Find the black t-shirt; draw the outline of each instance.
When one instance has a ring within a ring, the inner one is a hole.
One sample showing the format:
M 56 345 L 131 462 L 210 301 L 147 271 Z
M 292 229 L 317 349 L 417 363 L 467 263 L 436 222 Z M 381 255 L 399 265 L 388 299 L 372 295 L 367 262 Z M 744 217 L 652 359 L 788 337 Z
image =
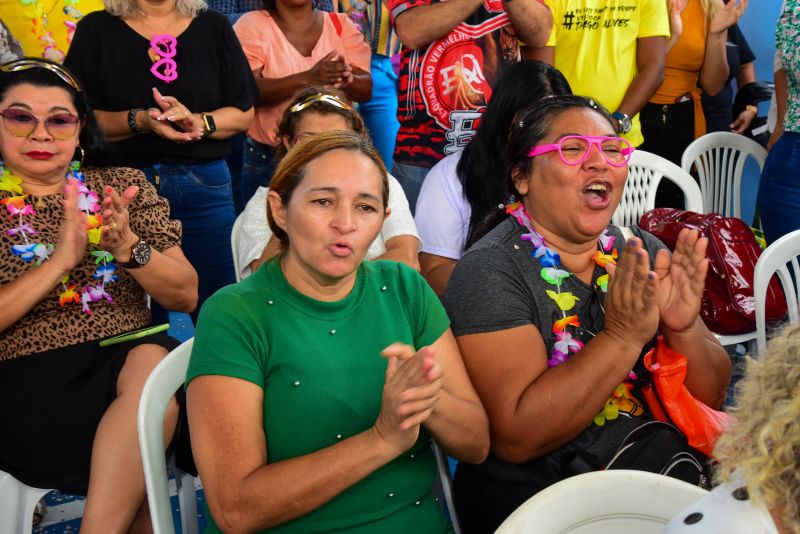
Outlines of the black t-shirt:
M 729 69 L 729 76 L 723 88 L 719 94 L 713 96 L 702 93 L 702 103 L 707 123 L 707 132 L 724 131 L 730 131 L 730 125 L 734 120 L 732 108 L 734 93 L 731 81 L 736 77 L 741 65 L 754 61 L 756 58 L 738 25 L 735 24 L 728 29 L 726 52 Z
M 255 84 L 246 58 L 227 18 L 211 10 L 200 13 L 178 37 L 175 56 L 178 78 L 168 84 L 153 75 L 150 70 L 154 63 L 149 53 L 150 41 L 136 32 L 121 19 L 104 11 L 90 13 L 79 22 L 68 54 L 64 63 L 78 77 L 94 110 L 123 111 L 135 108 L 157 107 L 151 90 L 155 86 L 164 96 L 172 96 L 193 112 L 210 112 L 228 105 L 245 111 L 254 106 Z M 158 163 L 201 163 L 224 157 L 229 151 L 228 140 L 203 139 L 195 142 L 178 144 L 154 134 L 136 136 L 114 144 L 117 149 L 113 161 L 118 165 L 140 167 Z

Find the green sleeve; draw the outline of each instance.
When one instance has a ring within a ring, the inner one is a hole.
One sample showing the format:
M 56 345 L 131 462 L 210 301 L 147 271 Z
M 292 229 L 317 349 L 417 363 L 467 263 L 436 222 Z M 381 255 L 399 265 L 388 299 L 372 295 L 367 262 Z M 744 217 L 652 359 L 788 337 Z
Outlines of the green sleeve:
M 407 290 L 408 313 L 414 329 L 414 347 L 418 349 L 431 344 L 440 338 L 450 325 L 450 320 L 441 302 L 427 282 L 420 274 L 404 264 L 397 263 L 402 286 Z
M 252 312 L 251 308 L 242 297 L 230 290 L 236 286 L 229 286 L 213 296 L 203 305 L 196 328 L 195 339 L 186 378 L 187 385 L 193 378 L 204 375 L 220 375 L 238 378 L 249 381 L 263 388 L 265 384 L 265 371 L 268 361 L 268 347 L 265 336 Z

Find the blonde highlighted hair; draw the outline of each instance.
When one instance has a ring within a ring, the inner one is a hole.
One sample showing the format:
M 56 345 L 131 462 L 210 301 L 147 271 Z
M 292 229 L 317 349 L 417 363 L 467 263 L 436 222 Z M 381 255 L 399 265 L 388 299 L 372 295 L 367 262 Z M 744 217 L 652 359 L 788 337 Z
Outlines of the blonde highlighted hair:
M 115 16 L 125 19 L 135 18 L 141 15 L 142 13 L 137 4 L 136 0 L 102 0 L 106 11 Z M 202 11 L 207 9 L 207 4 L 205 0 L 176 0 L 176 10 L 182 16 L 194 18 Z
M 714 453 L 721 465 L 717 475 L 724 481 L 730 480 L 733 470 L 741 470 L 747 482 L 750 498 L 771 511 L 785 532 L 800 534 L 800 326 L 789 326 L 769 342 L 767 353 L 760 361 L 748 359 L 746 377 L 738 384 L 736 405 L 732 412 L 737 420 L 725 432 L 717 443 Z
M 718 0 L 701 0 L 701 5 L 703 12 L 708 20 L 714 17 L 717 11 L 718 7 Z M 737 0 L 729 0 L 734 2 Z

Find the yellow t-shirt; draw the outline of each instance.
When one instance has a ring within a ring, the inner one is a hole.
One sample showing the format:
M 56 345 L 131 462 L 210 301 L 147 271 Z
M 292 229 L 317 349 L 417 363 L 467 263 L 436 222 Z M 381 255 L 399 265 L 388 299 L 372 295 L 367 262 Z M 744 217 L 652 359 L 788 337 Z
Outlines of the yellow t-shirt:
M 0 17 L 7 26 L 12 34 L 21 44 L 26 56 L 42 57 L 61 63 L 65 57 L 77 23 L 83 16 L 91 12 L 105 9 L 101 0 L 0 0 Z
M 630 84 L 638 73 L 636 61 L 637 39 L 658 36 L 669 37 L 669 24 L 666 0 L 544 0 L 552 12 L 554 24 L 547 46 L 554 47 L 555 67 L 562 72 L 570 84 L 574 94 L 591 97 L 613 113 L 619 106 Z M 632 129 L 624 136 L 636 147 L 643 142 L 638 115 L 632 118 Z

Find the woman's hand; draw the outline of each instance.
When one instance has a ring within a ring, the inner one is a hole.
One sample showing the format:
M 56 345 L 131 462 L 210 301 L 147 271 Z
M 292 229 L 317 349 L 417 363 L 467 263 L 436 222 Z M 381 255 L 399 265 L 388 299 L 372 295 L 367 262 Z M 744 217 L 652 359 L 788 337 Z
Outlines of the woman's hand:
M 417 440 L 420 426 L 432 413 L 438 400 L 442 387 L 442 370 L 434 357 L 433 348 L 425 347 L 415 352 L 412 347 L 399 343 L 395 343 L 386 348 L 382 353 L 388 360 L 386 379 L 384 386 L 381 411 L 374 426 L 379 435 L 400 453 L 410 448 Z
M 756 112 L 751 109 L 745 109 L 738 115 L 734 121 L 730 126 L 732 132 L 744 135 L 744 134 L 750 126 L 751 122 L 756 116 Z
M 699 231 L 684 229 L 679 234 L 675 250 L 671 257 L 664 249 L 657 254 L 655 264 L 655 272 L 659 280 L 658 306 L 661 324 L 674 332 L 682 332 L 694 325 L 700 311 L 702 295 L 709 262 L 705 255 L 708 239 L 700 236 Z
M 683 11 L 688 3 L 688 0 L 668 0 L 668 7 L 670 31 L 670 40 L 674 39 L 677 40 L 682 33 L 682 20 L 681 15 Z
M 308 72 L 310 84 L 327 85 L 339 88 L 352 82 L 352 69 L 339 55 L 337 51 L 331 51 L 312 67 Z
M 162 95 L 157 89 L 153 87 L 153 95 L 158 107 L 146 109 L 146 117 L 145 128 L 162 137 L 177 142 L 189 142 L 201 139 L 204 134 L 202 120 L 192 113 L 174 97 Z
M 78 208 L 77 202 L 78 194 L 77 184 L 70 179 L 64 189 L 63 209 L 64 215 L 59 231 L 59 237 L 54 250 L 49 260 L 58 266 L 59 272 L 68 273 L 81 261 L 86 252 L 87 239 L 86 226 L 86 214 Z
M 104 250 L 110 253 L 120 261 L 129 261 L 130 249 L 139 239 L 132 231 L 129 224 L 129 216 L 127 207 L 137 194 L 139 190 L 139 186 L 130 186 L 120 195 L 110 186 L 105 186 L 104 191 L 104 197 L 102 202 L 103 210 L 103 229 L 99 245 Z
M 605 300 L 605 325 L 603 331 L 625 344 L 641 348 L 655 335 L 659 322 L 659 311 L 657 299 L 659 287 L 659 280 L 655 273 L 649 270 L 649 259 L 647 251 L 643 249 L 639 238 L 630 238 L 626 244 L 624 252 L 616 265 L 609 263 L 605 265 L 609 275 L 608 289 Z
M 748 4 L 748 0 L 730 0 L 726 5 L 721 0 L 717 0 L 717 10 L 715 16 L 711 19 L 708 29 L 709 33 L 721 33 L 737 22 L 741 17 Z

